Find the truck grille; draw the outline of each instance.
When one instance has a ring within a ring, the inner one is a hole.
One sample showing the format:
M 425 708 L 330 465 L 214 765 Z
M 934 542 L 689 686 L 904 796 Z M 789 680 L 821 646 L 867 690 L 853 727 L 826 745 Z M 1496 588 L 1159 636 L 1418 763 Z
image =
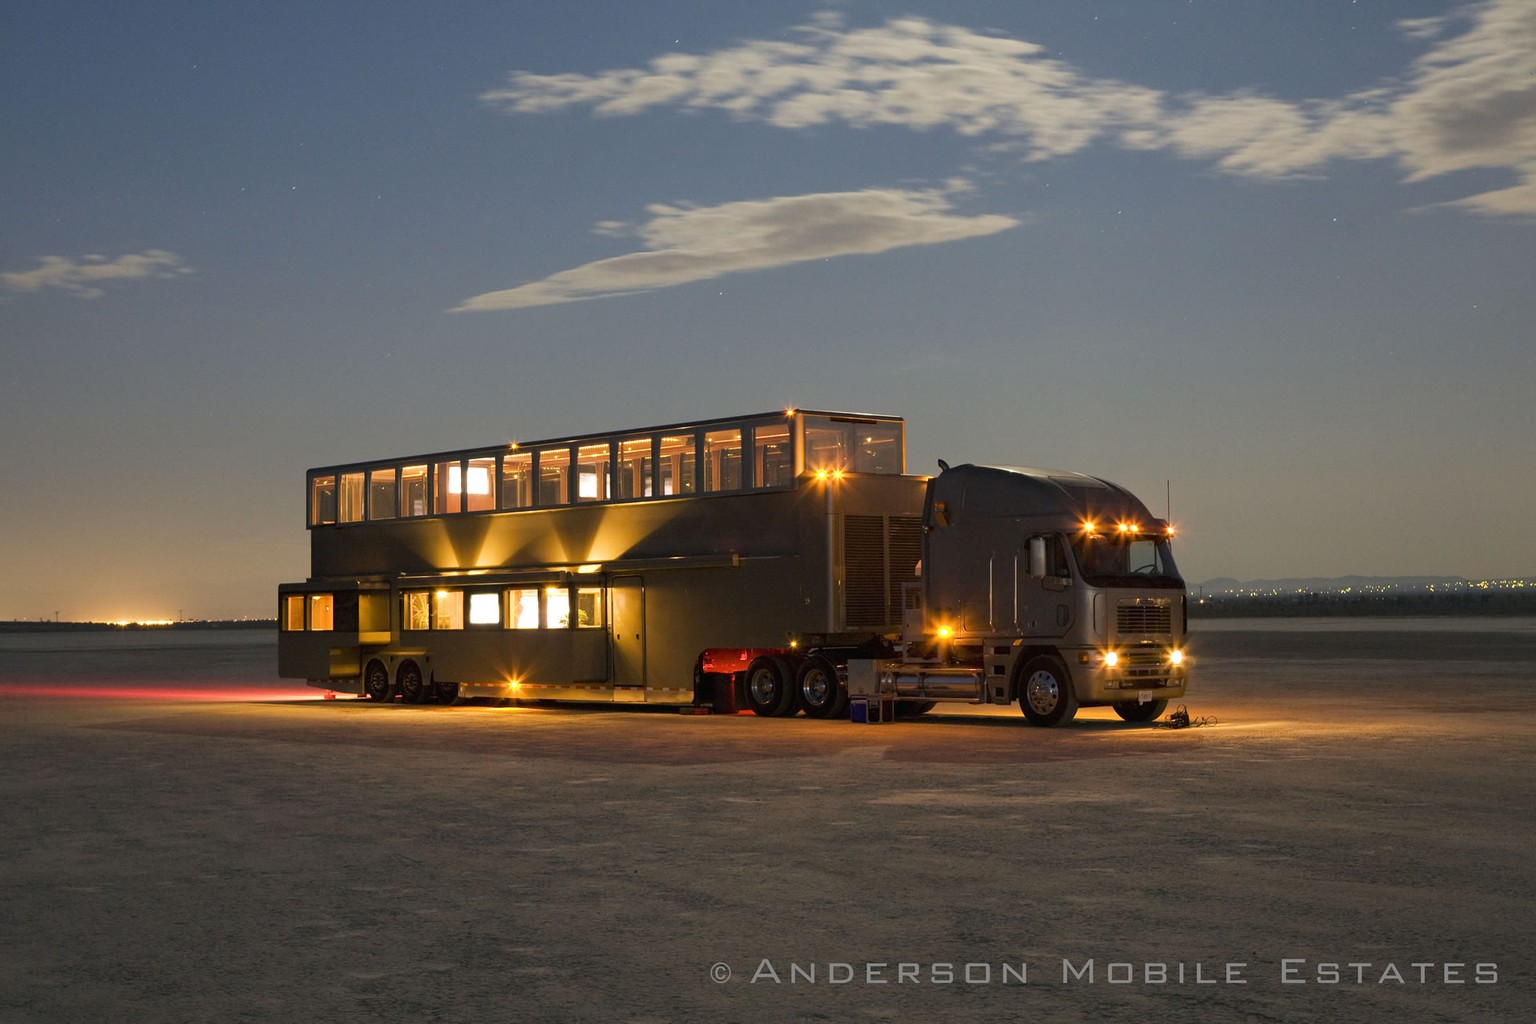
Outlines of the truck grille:
M 1134 634 L 1155 634 L 1166 635 L 1172 632 L 1171 607 L 1167 602 L 1153 604 L 1149 603 L 1128 603 L 1117 606 L 1117 635 Z

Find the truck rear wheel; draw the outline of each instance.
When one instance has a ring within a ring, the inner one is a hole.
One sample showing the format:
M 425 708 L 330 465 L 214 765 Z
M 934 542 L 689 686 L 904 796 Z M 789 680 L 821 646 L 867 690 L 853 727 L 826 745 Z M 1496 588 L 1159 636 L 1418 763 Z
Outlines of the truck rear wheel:
M 369 662 L 364 674 L 364 688 L 367 698 L 375 702 L 386 702 L 392 700 L 394 693 L 394 688 L 387 669 L 382 662 L 376 660 Z
M 427 696 L 427 687 L 419 667 L 412 661 L 407 661 L 399 668 L 399 689 L 404 702 L 413 704 L 423 702 Z
M 1051 727 L 1067 723 L 1076 715 L 1077 703 L 1069 675 L 1059 660 L 1050 656 L 1038 656 L 1027 662 L 1020 672 L 1018 694 L 1021 709 L 1030 723 L 1038 726 Z
M 1113 709 L 1119 717 L 1128 722 L 1150 722 L 1158 718 L 1165 710 L 1168 702 L 1164 699 L 1146 702 L 1130 701 L 1117 702 L 1112 705 Z
M 840 680 L 835 666 L 825 658 L 813 655 L 801 663 L 796 675 L 796 685 L 799 692 L 799 701 L 807 716 L 819 718 L 836 718 L 845 713 L 847 706 L 846 689 Z
M 787 662 L 782 658 L 775 656 L 763 656 L 754 660 L 747 669 L 744 683 L 745 699 L 748 708 L 759 716 L 785 716 L 793 713 L 795 706 L 794 676 Z

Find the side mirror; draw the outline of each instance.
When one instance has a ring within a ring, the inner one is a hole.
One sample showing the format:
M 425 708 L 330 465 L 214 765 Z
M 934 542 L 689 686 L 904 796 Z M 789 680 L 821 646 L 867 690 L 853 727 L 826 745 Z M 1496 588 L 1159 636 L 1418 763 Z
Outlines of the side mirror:
M 1046 541 L 1044 537 L 1035 536 L 1028 539 L 1027 544 L 1027 557 L 1028 573 L 1031 578 L 1038 581 L 1044 579 L 1046 575 L 1047 552 Z

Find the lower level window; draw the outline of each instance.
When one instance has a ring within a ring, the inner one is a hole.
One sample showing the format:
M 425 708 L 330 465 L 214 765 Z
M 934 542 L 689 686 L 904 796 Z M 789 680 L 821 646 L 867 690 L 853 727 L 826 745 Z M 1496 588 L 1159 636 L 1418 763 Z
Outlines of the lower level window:
M 439 590 L 433 594 L 433 609 L 432 628 L 436 630 L 453 629 L 462 629 L 464 625 L 464 594 L 460 591 Z
M 309 629 L 316 631 L 329 631 L 333 630 L 334 601 L 333 594 L 309 594 Z

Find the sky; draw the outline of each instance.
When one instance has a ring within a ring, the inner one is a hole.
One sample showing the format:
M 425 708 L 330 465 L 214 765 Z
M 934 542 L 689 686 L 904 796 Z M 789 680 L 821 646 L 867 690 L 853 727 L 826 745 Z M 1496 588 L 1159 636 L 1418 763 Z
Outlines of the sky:
M 1536 577 L 1536 540 L 1523 523 L 1536 503 L 1536 3 L 1408 0 L 1064 0 L 1060 2 L 444 2 L 86 3 L 8 3 L 0 14 L 0 522 L 0 618 L 271 617 L 278 584 L 308 576 L 303 472 L 313 466 L 798 407 L 905 415 L 910 472 L 931 473 L 939 460 L 1073 469 L 1117 481 L 1179 524 L 1177 556 L 1186 579 L 1377 575 Z

